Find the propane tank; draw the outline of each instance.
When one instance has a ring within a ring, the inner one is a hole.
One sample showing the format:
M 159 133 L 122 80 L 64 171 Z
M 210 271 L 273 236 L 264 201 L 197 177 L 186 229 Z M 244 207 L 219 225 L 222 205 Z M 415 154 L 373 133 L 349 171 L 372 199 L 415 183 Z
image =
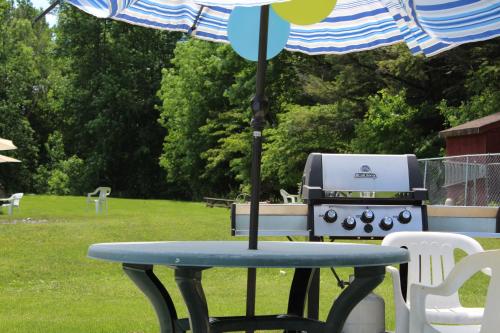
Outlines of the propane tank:
M 385 303 L 382 297 L 372 292 L 371 292 L 353 308 L 345 323 L 342 333 L 385 333 Z M 350 283 L 355 278 L 351 275 L 349 279 Z

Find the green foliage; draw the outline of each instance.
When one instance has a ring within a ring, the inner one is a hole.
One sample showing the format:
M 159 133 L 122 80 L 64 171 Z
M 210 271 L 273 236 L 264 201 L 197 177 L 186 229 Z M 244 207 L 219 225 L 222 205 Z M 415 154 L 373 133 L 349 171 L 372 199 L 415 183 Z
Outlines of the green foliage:
M 84 161 L 75 155 L 67 158 L 64 149 L 63 135 L 57 131 L 49 135 L 47 143 L 44 145 L 47 157 L 49 162 L 38 167 L 34 180 L 34 187 L 37 192 L 42 193 L 47 193 L 61 195 L 66 195 L 71 194 L 75 195 L 84 193 L 87 187 L 85 183 L 87 178 L 86 175 L 87 171 L 84 164 Z
M 387 90 L 382 90 L 379 95 L 372 96 L 368 100 L 368 110 L 363 121 L 356 128 L 356 137 L 352 142 L 352 149 L 357 152 L 364 153 L 398 153 L 413 152 L 415 148 L 415 140 L 402 140 L 402 138 L 413 138 L 416 133 L 412 132 L 412 123 L 418 113 L 416 109 L 407 104 L 405 91 L 402 91 L 395 95 L 390 94 Z
M 469 121 L 489 115 L 498 112 L 498 107 L 500 104 L 500 91 L 488 89 L 477 95 L 472 96 L 470 100 L 466 102 L 463 102 L 459 107 L 448 106 L 445 100 L 444 100 L 439 104 L 438 109 L 445 118 L 447 124 L 452 127 L 462 124 Z
M 69 194 L 76 195 L 84 193 L 88 187 L 85 183 L 85 169 L 83 160 L 74 155 L 67 159 L 59 161 L 56 167 L 50 171 L 47 180 L 48 187 L 46 192 L 50 194 L 63 195 L 67 195 Z
M 65 159 L 64 143 L 62 135 L 59 131 L 55 131 L 55 132 L 49 135 L 47 143 L 44 145 L 47 153 L 49 163 L 47 164 L 52 167 L 56 167 L 61 161 Z
M 456 106 L 451 105 L 445 100 L 441 101 L 438 108 L 441 113 L 445 118 L 446 124 L 453 127 L 469 121 L 489 115 L 498 112 L 498 105 L 500 105 L 500 60 L 498 56 L 491 56 L 488 54 L 484 54 L 485 50 L 483 50 L 478 55 L 480 62 L 477 69 L 472 69 L 467 72 L 468 76 L 465 82 L 466 94 L 471 97 L 467 100 L 460 101 L 460 105 Z M 486 51 L 494 47 L 485 47 Z M 500 47 L 497 46 L 495 50 L 500 51 Z
M 56 169 L 52 171 L 48 180 L 48 187 L 49 191 L 47 191 L 51 194 L 64 195 L 70 194 L 69 187 L 69 176 L 62 171 L 63 170 Z
M 0 181 L 6 188 L 8 192 L 17 192 L 26 191 L 31 188 L 32 180 L 31 173 L 35 170 L 38 160 L 37 134 L 34 130 L 36 124 L 32 123 L 33 115 L 42 112 L 45 106 L 43 101 L 50 62 L 48 56 L 52 43 L 47 25 L 43 24 L 32 28 L 31 19 L 36 13 L 28 1 L 20 1 L 15 5 L 10 1 L 0 0 L 0 137 L 13 140 L 18 149 L 7 154 L 22 160 L 22 163 L 1 166 Z
M 308 153 L 314 151 L 368 153 L 414 153 L 421 157 L 439 156 L 443 143 L 436 134 L 460 103 L 488 114 L 496 103 L 497 86 L 492 87 L 490 82 L 497 82 L 498 54 L 492 41 L 480 46 L 464 46 L 439 57 L 428 59 L 412 56 L 404 45 L 400 45 L 343 56 L 323 56 L 311 57 L 285 52 L 270 63 L 267 80 L 267 93 L 270 102 L 264 149 L 262 175 L 264 196 L 271 196 L 283 187 L 295 192 Z M 173 68 L 165 72 L 160 96 L 163 101 L 161 123 L 167 130 L 161 164 L 167 171 L 167 179 L 171 186 L 182 189 L 184 197 L 198 197 L 209 194 L 232 195 L 249 189 L 251 140 L 250 111 L 248 107 L 255 85 L 255 67 L 238 59 L 227 47 L 192 40 L 178 45 Z M 481 116 L 480 112 L 459 111 L 474 116 Z
M 425 126 L 425 119 L 422 119 L 425 113 L 409 104 L 407 100 L 406 91 L 404 90 L 394 94 L 386 90 L 381 90 L 378 95 L 370 96 L 367 102 L 368 110 L 363 121 L 356 126 L 356 135 L 351 144 L 351 149 L 356 152 L 362 153 L 381 154 L 400 154 L 413 153 L 418 155 L 427 154 L 433 149 L 436 133 L 429 133 Z
M 168 67 L 179 34 L 159 31 L 92 17 L 68 5 L 63 4 L 57 29 L 57 42 L 56 53 L 60 70 L 53 75 L 62 78 L 50 98 L 55 107 L 63 114 L 61 127 L 68 155 L 76 154 L 85 161 L 85 181 L 88 190 L 104 184 L 111 186 L 115 195 L 147 197 L 165 195 L 168 190 L 163 180 L 164 176 L 158 162 L 165 132 L 157 122 L 159 113 L 155 106 L 159 101 L 156 95 L 161 79 L 161 69 Z
M 264 148 L 264 153 L 262 171 L 262 176 L 266 185 L 272 184 L 274 189 L 284 188 L 296 191 L 297 183 L 300 181 L 305 162 L 309 153 L 315 152 L 344 153 L 349 150 L 348 143 L 352 136 L 357 119 L 351 117 L 351 113 L 356 113 L 357 106 L 354 102 L 344 100 L 338 103 L 313 106 L 287 105 L 286 112 L 278 115 L 278 125 L 265 131 L 264 135 L 268 138 Z
M 178 189 L 177 196 L 192 198 L 231 192 L 234 197 L 249 181 L 250 151 L 251 135 L 249 123 L 251 118 L 250 101 L 255 89 L 255 64 L 244 60 L 234 53 L 229 46 L 210 43 L 192 39 L 186 42 L 178 43 L 172 63 L 174 67 L 164 71 L 162 85 L 159 95 L 163 102 L 160 122 L 167 130 L 164 145 L 164 150 L 160 162 L 167 172 L 167 180 L 172 187 Z M 291 83 L 295 76 L 294 69 L 286 64 L 292 59 L 284 55 L 270 63 L 268 74 L 270 104 L 268 118 L 271 123 L 275 122 L 276 116 L 281 111 L 281 103 L 290 101 L 295 97 L 297 90 Z
M 176 195 L 182 197 L 198 197 L 221 180 L 221 174 L 210 174 L 203 178 L 204 164 L 201 156 L 213 143 L 203 126 L 213 118 L 218 118 L 223 112 L 229 108 L 229 102 L 224 95 L 225 90 L 231 84 L 235 72 L 242 66 L 243 61 L 233 54 L 229 47 L 192 39 L 186 42 L 178 43 L 175 52 L 175 57 L 172 61 L 173 68 L 164 70 L 162 84 L 159 94 L 162 101 L 160 123 L 167 131 L 160 163 L 167 173 L 166 180 L 172 187 L 177 189 Z

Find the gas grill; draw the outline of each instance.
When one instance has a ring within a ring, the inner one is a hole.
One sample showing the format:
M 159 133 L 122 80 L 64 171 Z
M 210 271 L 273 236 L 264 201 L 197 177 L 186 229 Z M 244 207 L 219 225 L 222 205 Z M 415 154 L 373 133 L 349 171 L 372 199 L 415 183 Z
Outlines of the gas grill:
M 259 213 L 259 236 L 309 236 L 311 240 L 321 237 L 360 239 L 382 238 L 393 231 L 434 231 L 462 233 L 472 237 L 500 238 L 500 212 L 497 207 L 424 206 L 423 202 L 427 197 L 427 191 L 422 188 L 422 181 L 414 155 L 372 155 L 326 154 L 313 153 L 308 157 L 304 172 L 302 192 L 302 198 L 308 204 L 260 204 Z M 231 219 L 231 232 L 233 236 L 248 236 L 250 205 L 244 203 L 232 204 Z
M 393 232 L 402 231 L 420 231 L 427 230 L 427 221 L 426 206 L 422 203 L 427 197 L 427 190 L 422 187 L 423 183 L 418 169 L 417 158 L 413 155 L 372 155 L 350 154 L 333 154 L 311 153 L 307 160 L 302 181 L 302 198 L 308 206 L 307 224 L 311 236 L 319 237 L 328 236 L 334 238 L 363 239 L 380 239 Z

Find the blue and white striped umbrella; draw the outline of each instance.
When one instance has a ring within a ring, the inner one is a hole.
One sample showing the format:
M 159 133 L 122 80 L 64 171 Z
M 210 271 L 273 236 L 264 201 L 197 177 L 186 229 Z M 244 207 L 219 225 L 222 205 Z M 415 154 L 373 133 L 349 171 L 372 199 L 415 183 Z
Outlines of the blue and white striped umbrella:
M 320 23 L 305 26 L 293 25 L 285 49 L 313 55 L 320 54 L 340 54 L 361 51 L 398 43 L 405 42 L 413 54 L 423 54 L 431 56 L 461 44 L 494 38 L 500 35 L 500 0 L 338 0 L 336 7 L 330 15 Z M 230 14 L 235 6 L 258 6 L 287 0 L 67 0 L 73 5 L 97 17 L 113 19 L 152 28 L 188 32 L 194 26 L 193 36 L 202 39 L 219 42 L 228 42 L 227 27 Z

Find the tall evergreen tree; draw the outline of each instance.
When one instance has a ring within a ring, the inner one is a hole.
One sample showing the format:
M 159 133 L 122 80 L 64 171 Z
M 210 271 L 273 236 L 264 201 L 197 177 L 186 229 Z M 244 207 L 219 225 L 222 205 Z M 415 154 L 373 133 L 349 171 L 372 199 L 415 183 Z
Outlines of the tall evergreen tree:
M 29 1 L 22 0 L 15 3 L 11 1 L 0 0 L 0 137 L 11 139 L 17 145 L 18 149 L 7 154 L 20 159 L 22 163 L 0 165 L 0 182 L 7 192 L 32 191 L 32 177 L 38 163 L 38 155 L 40 140 L 40 135 L 36 130 L 44 125 L 43 117 L 39 117 L 47 110 L 46 98 L 49 85 L 48 81 L 51 71 L 50 53 L 53 46 L 50 29 L 44 22 L 32 27 L 31 20 L 37 13 Z
M 179 34 L 160 31 L 92 17 L 70 6 L 63 6 L 59 19 L 57 30 L 57 55 L 64 65 L 62 75 L 66 83 L 60 86 L 57 94 L 61 100 L 59 107 L 64 115 L 64 125 L 62 129 L 68 154 L 76 154 L 85 160 L 85 176 L 88 188 L 106 184 L 112 187 L 115 195 L 148 197 L 164 195 L 168 190 L 165 184 L 162 171 L 158 164 L 165 132 L 157 122 L 158 112 L 155 105 L 159 103 L 156 93 L 160 85 L 162 68 L 168 67 Z

